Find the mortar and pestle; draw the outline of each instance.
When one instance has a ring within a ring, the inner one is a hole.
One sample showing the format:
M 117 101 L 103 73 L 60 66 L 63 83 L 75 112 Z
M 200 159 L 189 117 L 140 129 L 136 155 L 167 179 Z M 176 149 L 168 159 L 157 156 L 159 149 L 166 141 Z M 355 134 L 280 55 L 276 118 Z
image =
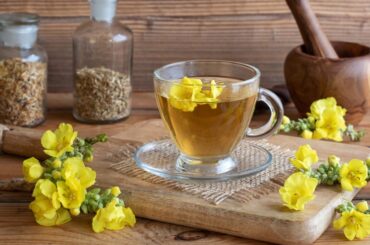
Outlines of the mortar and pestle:
M 318 21 L 310 5 L 309 0 L 286 0 L 287 3 L 296 21 L 303 39 L 304 44 L 294 48 L 288 55 L 285 61 L 284 68 L 284 73 L 287 86 L 293 101 L 299 112 L 303 115 L 310 111 L 310 106 L 313 101 L 323 98 L 330 97 L 335 97 L 339 105 L 347 109 L 346 120 L 351 123 L 356 124 L 360 122 L 367 110 L 370 100 L 370 48 L 366 46 L 356 43 L 336 41 L 330 42 L 325 34 L 322 30 Z

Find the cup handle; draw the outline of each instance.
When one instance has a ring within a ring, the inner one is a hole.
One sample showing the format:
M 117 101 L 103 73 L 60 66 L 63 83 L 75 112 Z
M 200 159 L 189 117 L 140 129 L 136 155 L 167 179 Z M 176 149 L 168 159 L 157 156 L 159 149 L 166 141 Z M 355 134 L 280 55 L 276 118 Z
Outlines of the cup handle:
M 269 121 L 261 127 L 254 129 L 248 128 L 246 133 L 246 137 L 252 139 L 252 140 L 264 138 L 269 136 L 275 133 L 279 129 L 284 115 L 284 111 L 282 103 L 278 96 L 269 90 L 260 87 L 258 101 L 262 101 L 270 108 L 271 114 Z

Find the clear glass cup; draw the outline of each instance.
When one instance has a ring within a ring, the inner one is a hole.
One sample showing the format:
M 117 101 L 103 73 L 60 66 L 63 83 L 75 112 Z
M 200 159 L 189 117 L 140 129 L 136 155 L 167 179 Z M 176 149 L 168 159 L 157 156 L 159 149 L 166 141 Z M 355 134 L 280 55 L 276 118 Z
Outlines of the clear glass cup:
M 197 174 L 211 175 L 224 173 L 232 170 L 238 166 L 237 160 L 232 158 L 231 154 L 242 138 L 259 139 L 270 136 L 279 129 L 284 112 L 281 101 L 275 94 L 268 90 L 260 87 L 260 71 L 253 66 L 236 62 L 215 60 L 192 60 L 169 64 L 154 71 L 154 85 L 157 104 L 163 121 L 169 130 L 171 137 L 181 153 L 176 162 L 176 170 Z M 271 112 L 270 118 L 266 124 L 256 130 L 248 127 L 254 112 L 256 101 L 262 101 L 267 105 Z M 185 77 L 201 79 L 202 84 L 184 84 L 179 82 Z M 204 94 L 208 95 L 217 93 L 217 99 L 204 99 Z

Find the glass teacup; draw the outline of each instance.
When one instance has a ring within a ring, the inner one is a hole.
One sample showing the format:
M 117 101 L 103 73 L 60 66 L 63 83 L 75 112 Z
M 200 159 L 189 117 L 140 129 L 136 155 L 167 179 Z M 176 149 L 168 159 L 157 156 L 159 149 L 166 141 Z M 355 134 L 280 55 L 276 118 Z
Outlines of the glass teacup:
M 170 64 L 157 69 L 154 73 L 154 81 L 156 100 L 162 119 L 169 130 L 172 138 L 181 153 L 177 160 L 176 167 L 179 170 L 197 174 L 211 175 L 224 173 L 230 171 L 236 167 L 238 162 L 230 156 L 232 152 L 243 137 L 254 139 L 266 137 L 276 132 L 280 126 L 283 113 L 283 108 L 281 102 L 277 96 L 268 90 L 259 87 L 260 79 L 260 71 L 253 66 L 236 62 L 215 60 L 191 60 Z M 271 112 L 270 120 L 263 126 L 257 129 L 250 129 L 249 124 L 253 115 L 257 99 L 267 104 Z

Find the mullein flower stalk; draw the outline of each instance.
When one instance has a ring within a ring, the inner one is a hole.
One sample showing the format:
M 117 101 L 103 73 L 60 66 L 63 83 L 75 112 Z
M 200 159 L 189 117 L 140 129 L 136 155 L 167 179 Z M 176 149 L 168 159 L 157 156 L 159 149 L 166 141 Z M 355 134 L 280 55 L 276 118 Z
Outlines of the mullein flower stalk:
M 78 216 L 81 212 L 86 214 L 91 213 L 95 215 L 92 221 L 92 229 L 97 233 L 106 230 L 119 230 L 127 226 L 133 227 L 136 221 L 135 216 L 131 209 L 124 206 L 124 201 L 118 197 L 121 193 L 119 186 L 116 186 L 102 191 L 98 188 L 93 188 L 96 178 L 96 172 L 84 163 L 93 161 L 93 145 L 100 142 L 107 142 L 107 137 L 104 133 L 92 138 L 79 138 L 77 133 L 70 124 L 61 123 L 56 131 L 47 130 L 42 136 L 41 141 L 45 154 L 50 157 L 42 162 L 33 157 L 24 160 L 23 165 L 23 172 L 25 180 L 30 183 L 35 183 L 35 187 L 32 195 L 34 199 L 30 204 L 30 208 L 33 212 L 37 223 L 44 226 L 50 226 L 61 225 L 70 221 L 72 216 Z
M 310 112 L 308 113 L 306 118 L 301 118 L 297 120 L 290 120 L 288 117 L 284 116 L 280 129 L 280 131 L 287 133 L 295 130 L 300 136 L 306 139 L 325 139 L 339 142 L 343 141 L 343 136 L 347 136 L 352 141 L 360 141 L 365 134 L 364 130 L 356 131 L 351 124 L 346 125 L 344 117 L 346 113 L 346 110 L 337 104 L 335 98 L 331 97 L 314 101 L 310 107 Z

